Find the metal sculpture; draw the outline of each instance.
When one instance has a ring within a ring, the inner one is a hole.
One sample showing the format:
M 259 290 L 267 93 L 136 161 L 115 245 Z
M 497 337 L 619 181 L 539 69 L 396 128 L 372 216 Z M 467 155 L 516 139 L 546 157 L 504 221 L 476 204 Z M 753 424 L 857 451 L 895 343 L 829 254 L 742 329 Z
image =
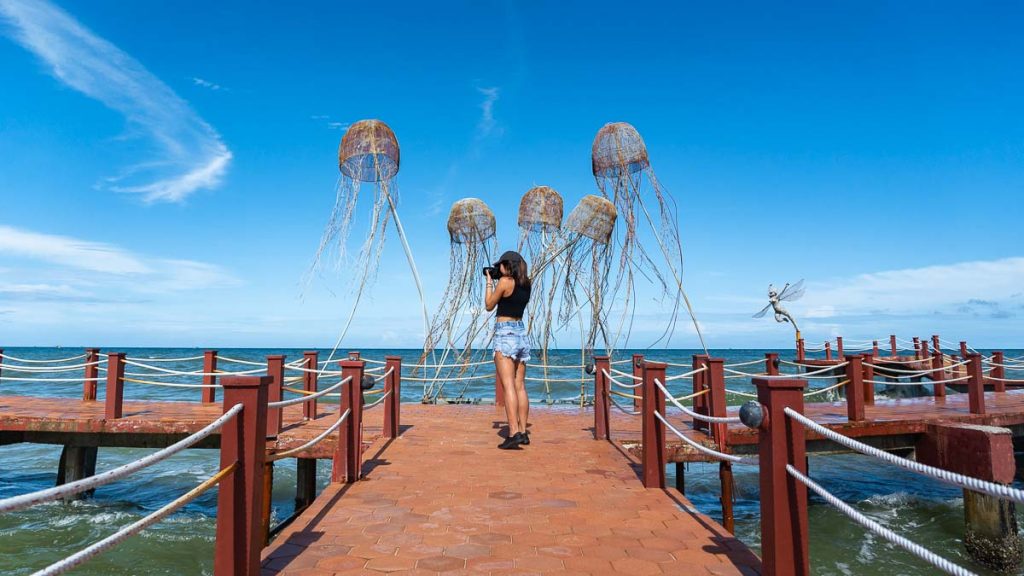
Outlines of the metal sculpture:
M 635 293 L 635 278 L 639 275 L 651 279 L 663 295 L 672 302 L 664 332 L 654 343 L 669 339 L 674 331 L 681 303 L 685 304 L 702 347 L 707 350 L 702 333 L 682 284 L 683 256 L 674 200 L 659 182 L 652 168 L 645 143 L 635 128 L 626 122 L 608 123 L 597 132 L 592 149 L 592 170 L 598 187 L 605 198 L 611 199 L 624 225 L 616 237 L 616 245 L 621 248 L 615 282 L 609 299 L 623 304 L 621 327 L 625 328 L 625 321 L 632 318 Z M 655 252 L 641 242 L 649 236 L 654 240 L 663 257 L 656 261 L 650 255 Z M 641 222 L 647 222 L 650 234 L 641 234 Z M 616 340 L 621 334 L 621 328 L 616 332 Z
M 769 302 L 763 309 L 753 316 L 753 318 L 761 318 L 767 313 L 769 309 L 773 309 L 776 322 L 782 323 L 785 322 L 791 323 L 796 333 L 797 340 L 800 338 L 800 332 L 796 322 L 792 315 L 780 304 L 784 301 L 793 301 L 797 300 L 803 296 L 805 292 L 803 285 L 802 279 L 791 286 L 788 282 L 781 291 L 776 291 L 771 283 L 769 285 L 768 292 Z

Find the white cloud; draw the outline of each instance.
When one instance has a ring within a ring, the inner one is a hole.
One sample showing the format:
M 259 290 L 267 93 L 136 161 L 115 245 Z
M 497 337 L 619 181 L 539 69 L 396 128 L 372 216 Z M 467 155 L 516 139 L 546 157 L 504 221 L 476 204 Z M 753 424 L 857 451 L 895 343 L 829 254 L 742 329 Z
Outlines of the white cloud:
M 150 268 L 137 257 L 120 248 L 106 244 L 81 240 L 64 236 L 42 234 L 18 229 L 7 226 L 0 226 L 0 254 L 34 259 L 73 268 L 118 275 L 143 274 L 151 272 Z
M 481 115 L 477 125 L 477 139 L 483 139 L 493 134 L 500 135 L 501 131 L 494 116 L 494 106 L 500 95 L 500 91 L 498 87 L 487 87 L 485 88 L 477 88 L 478 92 L 484 96 L 484 100 L 480 105 Z
M 232 156 L 216 131 L 193 111 L 187 103 L 137 61 L 106 40 L 97 36 L 60 8 L 41 0 L 0 0 L 0 14 L 11 23 L 14 38 L 50 66 L 52 74 L 62 82 L 125 116 L 130 126 L 148 135 L 156 158 L 128 167 L 121 175 L 106 180 L 106 186 L 115 191 L 141 194 L 148 201 L 181 201 L 198 190 L 213 188 L 221 182 Z
M 209 89 L 215 91 L 228 90 L 220 85 L 202 78 L 196 77 L 191 77 L 194 85 Z

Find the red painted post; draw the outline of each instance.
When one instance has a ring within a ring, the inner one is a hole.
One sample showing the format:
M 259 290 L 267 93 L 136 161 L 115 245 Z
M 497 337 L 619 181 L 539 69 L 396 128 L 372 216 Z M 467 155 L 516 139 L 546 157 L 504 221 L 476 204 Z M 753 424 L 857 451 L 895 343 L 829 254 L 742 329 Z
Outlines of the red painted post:
M 360 351 L 349 351 L 348 354 L 348 359 L 351 360 L 360 360 L 361 356 L 361 355 Z
M 217 356 L 218 352 L 215 350 L 209 350 L 204 352 L 203 371 L 205 375 L 201 378 L 204 386 L 210 386 L 201 389 L 201 403 L 215 403 L 216 389 L 211 386 L 216 385 L 217 376 L 213 375 L 217 372 Z
M 863 358 L 863 396 L 865 405 L 874 405 L 874 367 L 866 361 L 872 359 L 869 355 L 864 355 Z
M 709 357 L 706 355 L 699 354 L 692 357 L 692 370 L 696 371 L 702 368 L 706 368 L 702 371 L 694 374 L 692 380 L 694 394 L 698 393 L 704 390 L 708 389 L 708 375 L 707 362 Z M 705 415 L 709 415 L 709 402 L 706 394 L 693 397 L 693 411 Z M 693 429 L 700 431 L 708 431 L 708 423 L 695 419 L 693 422 Z
M 260 529 L 263 504 L 263 480 L 265 464 L 265 440 L 267 395 L 270 377 L 253 377 L 225 376 L 222 380 L 224 395 L 223 405 L 225 412 L 240 403 L 244 408 L 235 418 L 225 424 L 221 431 L 220 469 L 233 465 L 237 468 L 220 482 L 218 493 L 214 574 L 218 576 L 256 576 L 260 570 L 260 554 L 263 543 L 263 535 Z
M 968 350 L 966 341 L 960 341 L 960 354 L 961 358 L 966 359 L 968 354 Z
M 644 358 L 642 354 L 632 354 L 632 375 L 634 376 L 632 383 L 637 383 L 642 376 Z M 641 397 L 637 398 L 633 398 L 634 410 L 639 410 L 642 406 L 643 387 L 633 388 L 634 395 Z
M 890 335 L 890 344 L 891 354 L 894 359 L 898 357 L 898 352 L 897 339 L 896 335 Z
M 708 358 L 708 376 L 707 383 L 710 390 L 707 395 L 710 415 L 716 417 L 725 417 L 727 408 L 724 373 L 724 360 L 719 358 Z M 727 437 L 727 423 L 713 423 L 711 427 L 713 438 L 717 443 L 720 450 L 725 450 Z
M 968 356 L 968 390 L 969 410 L 971 414 L 986 414 L 984 391 L 984 376 L 981 355 L 977 353 L 970 353 Z
M 844 357 L 848 363 L 846 369 L 846 377 L 849 381 L 846 386 L 846 396 L 848 421 L 861 421 L 865 419 L 863 373 L 864 375 L 863 355 L 851 355 Z
M 921 349 L 920 348 L 920 341 L 919 337 L 913 337 L 914 354 L 915 360 L 919 360 L 921 358 L 920 353 Z
M 125 366 L 124 361 L 125 357 L 125 353 L 109 353 L 108 361 L 105 406 L 105 418 L 110 419 L 121 418 L 123 407 L 124 378 Z
M 339 482 L 353 483 L 361 477 L 362 429 L 363 393 L 361 384 L 365 368 L 365 362 L 357 359 L 340 361 L 340 366 L 343 379 L 352 378 L 344 388 L 339 409 L 342 413 L 346 410 L 352 410 L 346 422 L 341 426 L 338 445 L 341 454 L 336 453 L 332 468 L 332 481 Z
M 303 378 L 303 391 L 310 393 L 314 393 L 318 391 L 318 351 L 306 351 L 303 356 L 305 361 L 303 368 L 308 371 L 302 372 Z M 318 403 L 317 398 L 303 403 L 303 418 L 306 420 L 312 420 L 316 418 L 318 411 Z
M 836 339 L 837 345 L 837 358 L 841 359 L 844 358 L 844 352 L 843 337 L 837 335 Z
M 942 349 L 941 342 L 939 335 L 932 335 L 932 346 L 933 350 L 941 353 Z
M 872 357 L 877 358 L 879 355 L 879 345 L 877 340 L 873 341 L 872 353 Z
M 797 361 L 802 363 L 805 359 L 805 346 L 803 338 L 797 339 Z
M 0 350 L 0 365 L 2 365 L 6 359 L 3 355 L 5 350 L 1 349 Z M 2 367 L 0 367 L 0 376 L 2 376 Z
M 766 365 L 765 370 L 767 375 L 779 375 L 778 360 L 778 353 L 771 352 L 769 353 L 765 353 Z
M 803 426 L 787 417 L 783 411 L 787 407 L 803 414 L 803 394 L 806 384 L 806 380 L 753 378 L 765 417 L 759 435 L 760 490 L 762 559 L 762 568 L 764 576 L 805 576 L 809 574 L 807 499 L 806 487 L 788 473 L 786 468 L 789 464 L 806 475 L 806 461 L 805 432 Z
M 994 351 L 992 357 L 992 362 L 994 365 L 991 370 L 990 374 L 995 392 L 1006 392 L 1006 385 L 1005 378 L 1004 357 L 1004 353 L 1001 351 Z
M 401 390 L 401 364 L 402 358 L 398 356 L 385 356 L 385 373 L 384 394 L 387 395 L 384 402 L 384 416 L 383 433 L 385 437 L 393 439 L 398 437 L 400 420 Z
M 604 373 L 610 369 L 610 362 L 608 356 L 594 356 L 595 370 L 594 379 L 594 415 L 595 419 L 594 428 L 594 435 L 596 440 L 608 440 L 610 436 L 609 423 L 608 382 Z
M 268 390 L 268 402 L 278 402 L 282 400 L 283 394 L 284 365 L 285 355 L 269 355 L 267 358 L 267 375 L 272 378 Z M 271 438 L 276 437 L 280 432 L 282 428 L 282 408 L 268 408 L 267 419 L 267 436 Z
M 922 363 L 926 368 L 931 365 L 930 358 L 931 354 L 929 348 L 929 342 L 926 340 L 922 340 L 920 344 L 921 344 L 920 353 L 920 358 L 923 362 Z
M 827 340 L 824 344 L 825 348 L 825 360 L 832 360 L 832 353 L 831 342 Z
M 643 485 L 647 488 L 665 488 L 665 428 L 663 423 L 655 416 L 655 412 L 665 416 L 665 400 L 664 396 L 654 383 L 656 379 L 664 384 L 666 364 L 658 362 L 645 361 L 642 366 L 642 388 L 644 389 L 642 415 L 642 470 Z
M 95 401 L 97 397 L 99 366 L 98 366 L 100 349 L 96 348 L 90 348 L 86 350 L 86 366 L 84 370 L 83 393 L 83 400 L 88 401 Z
M 937 398 L 945 398 L 946 394 L 945 384 L 943 382 L 945 378 L 943 354 L 940 347 L 935 349 L 935 352 L 932 357 L 932 369 L 935 370 L 932 374 L 932 378 L 934 385 L 934 396 Z

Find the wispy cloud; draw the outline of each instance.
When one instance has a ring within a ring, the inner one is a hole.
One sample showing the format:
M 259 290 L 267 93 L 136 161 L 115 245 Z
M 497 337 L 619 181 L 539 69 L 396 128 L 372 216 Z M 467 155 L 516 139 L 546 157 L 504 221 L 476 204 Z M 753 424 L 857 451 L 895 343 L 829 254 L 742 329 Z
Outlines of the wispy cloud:
M 332 120 L 330 115 L 311 115 L 309 119 L 319 122 L 323 122 L 326 127 L 332 130 L 347 130 L 352 123 Z
M 476 138 L 483 139 L 493 135 L 500 135 L 502 131 L 494 116 L 494 107 L 500 95 L 500 91 L 498 87 L 484 87 L 476 89 L 484 98 L 480 105 L 481 113 L 477 126 Z
M 196 191 L 215 187 L 222 181 L 232 155 L 217 132 L 193 111 L 186 102 L 136 60 L 109 42 L 95 35 L 66 12 L 44 0 L 0 0 L 0 14 L 10 23 L 12 36 L 49 66 L 53 75 L 68 86 L 100 102 L 123 115 L 132 129 L 146 135 L 152 146 L 153 158 L 127 168 L 119 176 L 107 179 L 104 186 L 114 191 L 140 194 L 148 201 L 181 201 Z
M 213 91 L 227 91 L 227 88 L 213 82 L 197 77 L 192 77 L 193 85 L 201 87 L 206 88 Z

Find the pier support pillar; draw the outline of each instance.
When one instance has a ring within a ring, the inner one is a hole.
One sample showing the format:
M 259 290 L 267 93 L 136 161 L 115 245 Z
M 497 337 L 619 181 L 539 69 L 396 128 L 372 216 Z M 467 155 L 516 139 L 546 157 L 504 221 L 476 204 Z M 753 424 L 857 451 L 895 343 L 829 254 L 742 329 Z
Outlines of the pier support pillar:
M 917 455 L 919 462 L 984 480 L 1008 485 L 1013 481 L 1015 470 L 1012 436 L 1010 429 L 988 426 L 962 424 L 958 425 L 930 425 L 925 437 L 917 444 Z M 1014 502 L 963 489 L 965 522 L 965 547 L 973 559 L 997 571 L 1004 572 L 1015 571 L 1024 559 L 1024 547 L 1018 534 Z
M 93 476 L 95 472 L 98 450 L 96 446 L 84 446 L 64 445 L 60 457 L 56 485 L 61 485 Z M 90 498 L 95 490 L 88 490 L 69 497 L 66 501 Z
M 296 458 L 296 490 L 295 505 L 296 511 L 302 510 L 309 506 L 314 500 L 316 496 L 316 482 L 317 460 L 312 458 Z
M 685 462 L 675 462 L 675 487 L 681 494 L 685 495 Z
M 263 498 L 261 513 L 261 528 L 260 537 L 262 541 L 262 546 L 265 547 L 269 544 L 270 538 L 270 523 L 272 507 L 273 477 L 274 478 L 274 461 L 267 461 L 264 465 L 263 486 L 262 484 Z
M 723 461 L 719 463 L 720 491 L 721 496 L 720 498 L 723 522 L 723 527 L 731 534 L 735 534 L 735 524 L 733 508 L 733 503 L 734 499 L 733 494 L 734 482 L 731 462 Z

